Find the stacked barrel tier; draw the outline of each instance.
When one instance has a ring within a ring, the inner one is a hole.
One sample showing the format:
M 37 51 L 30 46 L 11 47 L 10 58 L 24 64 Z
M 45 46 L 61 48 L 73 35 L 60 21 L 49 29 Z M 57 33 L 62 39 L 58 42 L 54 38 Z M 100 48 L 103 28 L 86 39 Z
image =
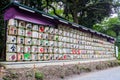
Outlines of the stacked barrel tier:
M 79 59 L 98 58 L 107 58 L 114 57 L 114 52 L 115 54 L 114 47 L 114 43 L 110 42 L 107 38 L 103 37 L 97 35 L 81 29 L 82 30 L 78 30 L 66 25 L 58 24 L 58 26 L 44 25 L 32 23 L 29 22 L 16 19 L 11 19 L 8 21 L 7 32 L 7 39 L 6 48 L 7 46 L 6 55 L 6 60 L 9 61 L 26 61 L 33 60 L 31 61 L 48 60 L 68 60 Z

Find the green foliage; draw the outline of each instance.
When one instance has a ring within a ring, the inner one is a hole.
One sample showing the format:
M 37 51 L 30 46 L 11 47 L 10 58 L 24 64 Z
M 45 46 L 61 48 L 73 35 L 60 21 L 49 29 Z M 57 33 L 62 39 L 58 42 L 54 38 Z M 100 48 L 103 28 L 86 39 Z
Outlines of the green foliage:
M 116 37 L 116 32 L 112 30 L 107 30 L 106 33 L 111 36 Z
M 113 4 L 113 2 L 113 0 L 18 0 L 22 2 L 19 3 L 32 7 L 33 8 L 35 8 L 39 10 L 44 10 L 49 13 L 53 14 L 59 17 L 64 18 L 70 21 L 72 21 L 91 28 L 93 24 L 97 23 L 95 22 L 100 22 L 104 17 L 109 16 L 109 15 L 111 12 L 111 6 L 113 9 L 113 5 L 116 7 L 119 6 L 117 2 L 117 5 Z
M 3 78 L 3 80 L 17 80 L 19 76 L 18 73 L 16 73 L 10 72 L 9 75 L 5 75 Z
M 58 9 L 56 10 L 56 14 L 59 14 L 60 16 L 64 16 L 63 11 L 64 10 Z M 48 12 L 52 15 L 55 15 L 54 10 L 52 9 Z
M 118 31 L 117 30 L 119 29 L 120 21 L 118 17 L 113 17 L 115 18 L 106 18 L 100 23 L 96 23 L 98 24 L 93 25 L 93 29 L 94 29 L 103 33 L 107 34 L 111 36 L 116 37 L 118 36 Z
M 118 58 L 116 59 L 120 60 L 120 51 L 118 54 Z
M 120 60 L 117 61 L 118 65 L 120 65 Z
M 5 76 L 1 79 L 6 80 L 11 80 L 9 77 Z
M 38 80 L 43 80 L 44 77 L 43 73 L 37 72 L 35 74 L 35 78 Z
M 53 14 L 59 17 L 62 17 L 69 20 L 70 21 L 72 21 L 80 24 L 84 26 L 89 27 L 91 28 L 96 22 L 100 22 L 104 17 L 109 16 L 109 15 L 111 12 L 111 7 L 114 8 L 113 6 L 114 4 L 115 8 L 120 5 L 118 4 L 120 3 L 116 2 L 116 7 L 115 5 L 115 1 L 113 4 L 113 0 L 19 0 L 21 4 L 23 4 L 39 10 L 46 10 L 44 11 L 51 13 L 49 14 Z M 0 1 L 2 2 L 2 7 L 3 7 L 8 4 L 11 0 L 4 0 Z
M 93 27 L 91 26 L 97 22 L 100 22 L 104 17 L 109 16 L 109 15 L 111 12 L 111 7 L 114 8 L 118 8 L 116 7 L 120 6 L 118 2 L 116 0 L 116 2 L 113 0 L 17 0 L 22 4 L 29 6 L 33 8 L 35 8 L 39 10 L 45 10 L 45 11 L 55 15 L 59 17 L 62 17 L 69 20 L 80 24 L 88 27 Z M 2 8 L 6 5 L 11 1 L 15 1 L 13 0 L 2 0 L 1 3 L 2 1 L 0 8 Z M 112 2 L 114 1 L 114 3 Z
M 12 79 L 16 78 L 17 79 L 18 78 L 18 74 L 16 73 L 11 73 L 11 78 L 14 78 Z

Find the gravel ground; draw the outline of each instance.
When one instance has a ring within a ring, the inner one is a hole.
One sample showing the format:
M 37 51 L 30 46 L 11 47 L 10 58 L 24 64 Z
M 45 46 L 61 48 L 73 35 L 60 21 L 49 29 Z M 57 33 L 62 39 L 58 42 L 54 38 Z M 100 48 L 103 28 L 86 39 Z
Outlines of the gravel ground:
M 69 77 L 68 77 L 65 79 L 63 80 L 120 80 L 120 67 L 114 67 L 116 68 L 111 68 L 109 69 L 96 72 L 93 72 L 89 73 L 82 75 L 84 74 L 80 75 L 76 75 Z

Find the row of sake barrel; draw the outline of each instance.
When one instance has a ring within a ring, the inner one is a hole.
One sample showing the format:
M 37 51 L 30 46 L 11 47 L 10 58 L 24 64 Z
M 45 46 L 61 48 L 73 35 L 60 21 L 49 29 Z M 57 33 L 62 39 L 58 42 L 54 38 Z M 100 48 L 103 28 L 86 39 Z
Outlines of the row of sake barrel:
M 81 32 L 77 30 L 72 29 L 70 28 L 66 29 L 66 26 L 61 25 L 57 28 L 43 25 L 38 25 L 23 21 L 15 20 L 13 19 L 9 21 L 8 29 L 7 34 L 7 55 L 9 56 L 13 53 L 17 55 L 18 55 L 18 53 L 25 55 L 32 55 L 36 53 L 40 55 L 45 54 L 53 54 L 53 53 L 57 55 L 62 54 L 68 54 L 72 55 L 72 54 L 76 55 L 88 54 L 105 54 L 109 53 L 111 55 L 109 50 L 106 50 L 106 49 L 108 45 L 108 44 L 107 44 L 103 44 L 107 42 L 98 39 L 90 38 L 91 35 L 87 34 L 84 33 L 86 32 Z M 112 47 L 109 47 L 109 49 L 113 49 L 113 47 L 115 45 L 113 45 L 110 43 L 109 42 L 109 46 L 112 46 Z M 106 46 L 106 48 L 105 49 L 104 45 Z M 111 52 L 113 53 L 112 50 Z M 26 59 L 25 57 L 24 59 Z
M 45 60 L 65 60 L 80 59 L 95 58 L 103 58 L 112 57 L 114 56 L 110 54 L 104 55 L 105 54 L 101 55 L 97 54 L 98 55 L 94 54 L 96 55 L 85 54 L 81 55 L 77 54 L 34 54 L 24 53 L 26 54 L 20 53 L 7 53 L 6 56 L 6 60 L 9 61 L 28 61 L 33 60 L 31 61 L 38 60 L 38 61 Z

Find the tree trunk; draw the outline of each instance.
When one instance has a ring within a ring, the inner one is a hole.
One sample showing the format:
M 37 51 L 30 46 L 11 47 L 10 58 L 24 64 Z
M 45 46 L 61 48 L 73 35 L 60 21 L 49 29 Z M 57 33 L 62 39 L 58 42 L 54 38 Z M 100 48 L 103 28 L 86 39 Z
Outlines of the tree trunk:
M 78 23 L 77 11 L 77 2 L 79 1 L 76 0 L 74 1 L 73 2 L 74 6 L 73 7 L 73 21 L 78 24 L 79 22 Z
M 79 23 L 78 20 L 77 13 L 75 12 L 73 12 L 73 21 L 78 24 Z

